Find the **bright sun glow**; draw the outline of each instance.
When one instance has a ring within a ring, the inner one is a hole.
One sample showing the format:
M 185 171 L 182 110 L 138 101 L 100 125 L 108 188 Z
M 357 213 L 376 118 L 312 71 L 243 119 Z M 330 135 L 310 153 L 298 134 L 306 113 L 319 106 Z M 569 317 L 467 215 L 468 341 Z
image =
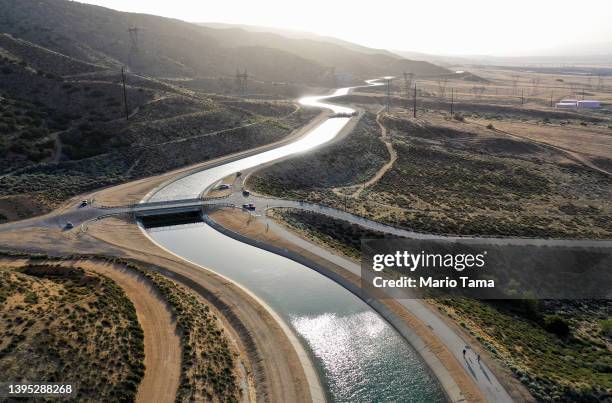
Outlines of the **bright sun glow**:
M 552 49 L 570 44 L 612 42 L 612 2 L 608 0 L 591 0 L 585 3 L 572 0 L 455 0 L 403 1 L 381 0 L 370 3 L 351 1 L 312 0 L 303 2 L 274 0 L 234 0 L 213 2 L 190 0 L 157 1 L 153 0 L 91 0 L 86 2 L 124 11 L 148 13 L 195 22 L 218 22 L 257 25 L 305 31 L 340 38 L 373 47 L 441 54 L 470 54 L 517 55 Z

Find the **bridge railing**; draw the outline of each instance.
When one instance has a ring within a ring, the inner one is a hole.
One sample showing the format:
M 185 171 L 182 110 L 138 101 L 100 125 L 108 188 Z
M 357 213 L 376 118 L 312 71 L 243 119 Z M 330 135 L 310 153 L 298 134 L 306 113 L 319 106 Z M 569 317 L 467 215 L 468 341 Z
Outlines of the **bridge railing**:
M 96 205 L 97 208 L 104 209 L 134 209 L 140 207 L 144 208 L 160 206 L 169 206 L 185 204 L 195 203 L 203 203 L 207 201 L 219 200 L 229 198 L 229 194 L 224 196 L 183 199 L 171 200 L 151 202 L 140 203 L 136 203 L 124 205 L 108 206 L 110 205 Z

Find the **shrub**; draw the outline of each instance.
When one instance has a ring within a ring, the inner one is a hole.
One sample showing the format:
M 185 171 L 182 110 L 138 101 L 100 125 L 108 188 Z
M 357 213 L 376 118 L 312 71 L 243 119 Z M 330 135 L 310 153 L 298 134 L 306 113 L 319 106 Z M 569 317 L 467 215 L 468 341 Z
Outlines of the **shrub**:
M 545 317 L 544 322 L 544 329 L 549 332 L 557 335 L 562 337 L 568 335 L 570 331 L 570 328 L 568 324 L 564 319 L 557 315 L 550 315 Z
M 602 333 L 607 337 L 612 337 L 612 319 L 602 320 L 601 323 Z
M 490 123 L 485 127 L 488 129 L 493 130 L 494 128 L 493 124 L 491 123 Z
M 461 114 L 457 113 L 456 112 L 453 116 L 453 120 L 454 119 L 457 121 L 464 122 L 465 120 L 465 119 Z

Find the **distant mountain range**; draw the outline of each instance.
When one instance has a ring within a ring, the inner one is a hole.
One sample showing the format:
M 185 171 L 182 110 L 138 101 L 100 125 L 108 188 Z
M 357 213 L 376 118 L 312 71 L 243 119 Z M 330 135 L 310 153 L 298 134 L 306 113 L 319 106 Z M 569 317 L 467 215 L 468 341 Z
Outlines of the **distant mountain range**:
M 128 64 L 133 71 L 160 78 L 203 77 L 233 76 L 237 68 L 246 69 L 253 78 L 266 81 L 289 82 L 325 86 L 335 86 L 335 75 L 355 80 L 385 75 L 397 75 L 409 70 L 419 76 L 431 76 L 449 73 L 445 69 L 427 62 L 408 60 L 384 50 L 370 49 L 362 46 L 328 38 L 289 37 L 270 32 L 258 32 L 241 28 L 209 27 L 157 16 L 121 12 L 97 6 L 62 0 L 0 0 L 0 31 L 85 62 L 110 68 L 117 68 Z M 130 28 L 137 28 L 130 38 Z
M 503 66 L 536 65 L 598 65 L 604 67 L 608 67 L 612 66 L 612 42 L 597 42 L 599 43 L 570 44 L 537 51 L 531 51 L 519 56 L 466 55 L 438 55 L 402 50 L 394 50 L 395 53 L 405 58 L 423 60 L 443 66 L 468 65 L 499 65 Z
M 403 57 L 384 49 L 372 48 L 329 36 L 324 36 L 309 32 L 303 31 L 261 26 L 242 24 L 235 24 L 212 22 L 203 22 L 198 24 L 209 28 L 226 29 L 240 29 L 251 32 L 259 32 L 276 34 L 287 38 L 298 39 L 305 39 L 320 42 L 324 42 L 336 44 L 348 49 L 368 54 L 380 54 L 390 56 L 399 59 Z

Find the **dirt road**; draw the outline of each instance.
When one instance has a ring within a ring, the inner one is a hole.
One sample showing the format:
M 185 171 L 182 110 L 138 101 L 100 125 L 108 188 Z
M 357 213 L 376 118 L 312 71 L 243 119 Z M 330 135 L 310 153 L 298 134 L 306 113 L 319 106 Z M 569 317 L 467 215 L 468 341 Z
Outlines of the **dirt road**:
M 136 401 L 144 403 L 151 402 L 174 402 L 180 376 L 182 351 L 180 344 L 180 339 L 176 331 L 176 327 L 169 308 L 167 304 L 155 289 L 141 276 L 117 266 L 106 265 L 98 263 L 80 261 L 77 265 L 104 275 L 115 281 L 124 291 L 135 307 L 138 319 L 144 333 L 145 365 L 145 373 L 138 389 Z

